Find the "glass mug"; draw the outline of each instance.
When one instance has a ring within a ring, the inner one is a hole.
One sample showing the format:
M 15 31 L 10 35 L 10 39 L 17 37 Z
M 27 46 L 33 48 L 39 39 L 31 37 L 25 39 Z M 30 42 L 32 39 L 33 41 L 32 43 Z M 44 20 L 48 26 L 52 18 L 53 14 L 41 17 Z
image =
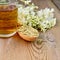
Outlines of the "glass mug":
M 12 3 L 14 4 L 8 3 L 10 2 L 5 3 L 1 3 L 0 1 L 0 37 L 8 37 L 12 36 L 16 33 L 17 29 L 17 25 L 18 19 L 17 20 L 18 14 L 18 7 L 17 9 L 16 4 Z

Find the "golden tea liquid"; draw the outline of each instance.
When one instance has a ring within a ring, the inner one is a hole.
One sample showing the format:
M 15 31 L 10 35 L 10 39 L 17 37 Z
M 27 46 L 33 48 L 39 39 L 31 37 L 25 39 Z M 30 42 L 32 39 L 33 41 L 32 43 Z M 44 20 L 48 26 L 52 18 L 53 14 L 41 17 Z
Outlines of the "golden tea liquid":
M 0 36 L 4 37 L 2 36 L 8 36 L 10 34 L 14 34 L 12 33 L 16 32 L 17 28 L 17 24 L 18 20 L 17 19 L 18 13 L 17 12 L 18 10 L 15 5 L 0 5 Z

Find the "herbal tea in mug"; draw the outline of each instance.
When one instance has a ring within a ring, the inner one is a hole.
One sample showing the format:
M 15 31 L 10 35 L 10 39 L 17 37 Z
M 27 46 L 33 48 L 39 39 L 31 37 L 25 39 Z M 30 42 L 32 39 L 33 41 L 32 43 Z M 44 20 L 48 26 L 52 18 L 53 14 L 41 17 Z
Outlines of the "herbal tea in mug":
M 18 19 L 17 21 L 18 12 L 17 14 L 18 8 L 15 6 L 17 5 L 11 4 L 7 4 L 9 3 L 3 4 L 5 3 L 0 3 L 0 37 L 9 37 L 15 34 L 17 29 L 17 25 Z

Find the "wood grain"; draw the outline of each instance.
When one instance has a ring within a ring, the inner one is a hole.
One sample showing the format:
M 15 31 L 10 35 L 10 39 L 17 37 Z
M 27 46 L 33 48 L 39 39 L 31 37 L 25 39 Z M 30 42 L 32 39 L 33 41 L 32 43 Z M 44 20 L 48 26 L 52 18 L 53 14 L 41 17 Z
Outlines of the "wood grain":
M 55 13 L 57 20 L 57 25 L 53 28 L 45 33 L 41 33 L 40 31 L 40 36 L 39 37 L 36 41 L 32 42 L 28 42 L 24 40 L 21 38 L 20 37 L 17 33 L 12 37 L 8 38 L 0 38 L 0 60 L 60 60 L 60 56 L 59 58 L 60 52 L 59 53 L 60 47 L 60 38 L 59 33 L 60 35 L 60 30 L 58 29 L 60 29 L 59 25 L 60 27 L 59 21 L 60 23 L 60 19 L 59 15 L 60 17 L 59 10 L 57 10 L 57 9 L 50 0 L 40 0 L 36 1 L 38 0 L 33 0 L 34 3 L 39 6 L 39 9 L 47 7 L 53 8 L 52 7 L 55 9 Z
M 60 0 L 52 0 L 52 2 L 56 5 L 59 10 L 60 10 Z

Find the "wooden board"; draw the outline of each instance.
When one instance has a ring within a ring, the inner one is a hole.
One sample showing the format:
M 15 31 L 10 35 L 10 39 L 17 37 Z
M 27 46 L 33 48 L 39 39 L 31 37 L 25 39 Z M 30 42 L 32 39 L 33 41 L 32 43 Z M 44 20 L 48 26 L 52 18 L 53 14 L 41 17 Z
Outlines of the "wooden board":
M 60 10 L 60 0 L 52 0 L 52 2 L 56 5 L 59 10 Z
M 0 38 L 0 60 L 60 60 L 60 56 L 59 58 L 60 54 L 60 50 L 59 52 L 60 48 L 60 35 L 59 37 L 60 31 L 60 13 L 54 5 L 50 0 L 33 0 L 34 3 L 39 6 L 39 9 L 47 7 L 53 8 L 52 7 L 55 9 L 55 13 L 57 20 L 57 25 L 53 28 L 45 33 L 40 33 L 40 34 L 39 38 L 35 41 L 33 42 L 28 42 L 20 38 L 20 36 L 16 33 L 13 37 L 7 38 L 3 39 L 5 38 Z M 38 41 L 37 40 L 41 40 L 42 43 L 38 43 Z

